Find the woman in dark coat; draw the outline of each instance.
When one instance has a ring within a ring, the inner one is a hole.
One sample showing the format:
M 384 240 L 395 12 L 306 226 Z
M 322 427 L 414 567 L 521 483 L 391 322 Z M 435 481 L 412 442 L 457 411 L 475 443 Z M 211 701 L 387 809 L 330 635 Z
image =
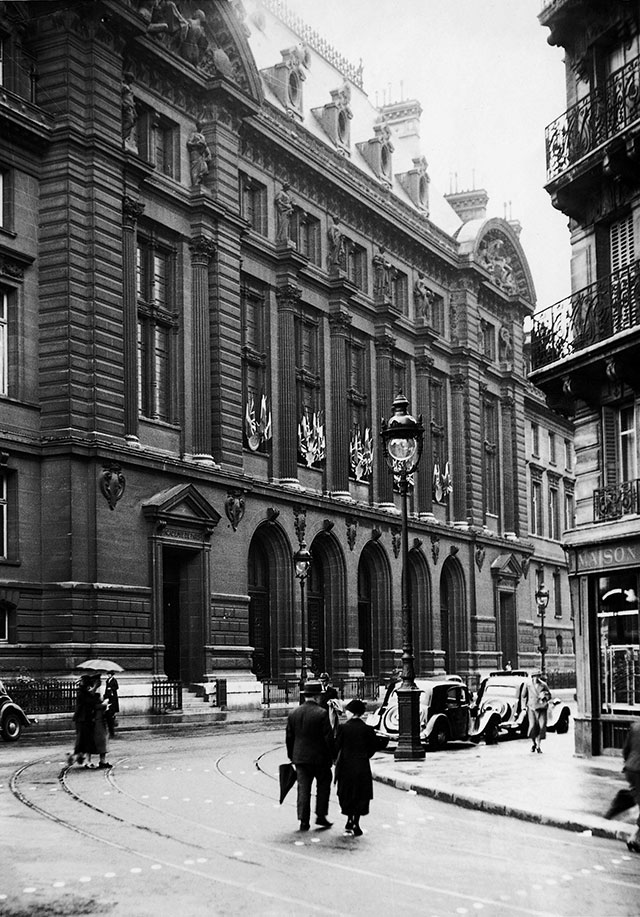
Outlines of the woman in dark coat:
M 80 677 L 76 698 L 76 708 L 73 716 L 76 732 L 76 740 L 73 754 L 68 755 L 68 764 L 76 762 L 82 765 L 87 757 L 87 764 L 91 759 L 91 755 L 95 753 L 94 727 L 95 723 L 94 706 L 92 694 L 92 676 L 85 674 Z
M 342 813 L 348 817 L 345 830 L 353 833 L 356 838 L 363 834 L 360 824 L 360 817 L 369 814 L 369 802 L 373 797 L 373 781 L 369 760 L 378 749 L 377 738 L 374 729 L 363 722 L 362 717 L 366 709 L 362 700 L 355 699 L 345 706 L 347 721 L 339 728 L 336 740 L 338 752 L 335 771 L 335 778 L 337 785 L 337 793 Z

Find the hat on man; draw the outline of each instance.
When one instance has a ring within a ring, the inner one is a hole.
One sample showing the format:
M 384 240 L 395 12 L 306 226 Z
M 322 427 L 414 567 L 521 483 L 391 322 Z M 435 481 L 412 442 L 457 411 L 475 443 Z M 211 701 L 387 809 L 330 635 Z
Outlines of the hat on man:
M 345 709 L 351 713 L 356 716 L 361 716 L 366 712 L 366 707 L 364 703 L 359 699 L 353 699 L 346 705 Z
M 322 684 L 318 681 L 309 681 L 304 684 L 303 690 L 303 694 L 306 696 L 314 696 L 322 694 L 323 690 Z

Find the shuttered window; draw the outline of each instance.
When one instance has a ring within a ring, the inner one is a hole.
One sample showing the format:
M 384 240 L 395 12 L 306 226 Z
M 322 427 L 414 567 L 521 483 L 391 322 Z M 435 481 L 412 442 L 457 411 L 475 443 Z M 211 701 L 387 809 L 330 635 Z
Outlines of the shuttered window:
M 630 214 L 627 218 L 612 224 L 610 232 L 610 248 L 611 272 L 614 273 L 632 263 L 635 259 L 635 248 L 633 219 Z
M 631 404 L 618 409 L 604 406 L 602 410 L 603 462 L 603 474 L 605 484 L 611 485 L 634 480 L 637 476 L 638 463 L 635 406 Z

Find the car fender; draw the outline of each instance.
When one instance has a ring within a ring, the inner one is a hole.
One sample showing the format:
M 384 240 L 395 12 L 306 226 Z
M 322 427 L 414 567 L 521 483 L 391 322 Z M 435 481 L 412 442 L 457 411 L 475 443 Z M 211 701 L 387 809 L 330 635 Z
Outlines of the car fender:
M 547 728 L 553 731 L 557 725 L 564 717 L 570 718 L 571 714 L 571 711 L 568 705 L 561 702 L 561 700 L 556 698 L 549 704 L 547 716 Z
M 469 737 L 480 737 L 486 733 L 490 732 L 496 726 L 499 728 L 501 724 L 501 718 L 500 713 L 488 704 L 479 714 L 471 719 L 469 733 Z
M 9 710 L 17 715 L 23 725 L 28 726 L 38 721 L 33 718 L 27 716 L 19 705 L 11 701 L 7 701 L 2 707 L 0 711 L 0 724 L 4 719 Z
M 444 728 L 449 735 L 450 733 L 449 724 L 447 718 L 444 714 L 438 714 L 431 717 L 427 722 L 425 727 L 421 732 L 424 738 L 428 738 L 433 732 L 440 728 Z

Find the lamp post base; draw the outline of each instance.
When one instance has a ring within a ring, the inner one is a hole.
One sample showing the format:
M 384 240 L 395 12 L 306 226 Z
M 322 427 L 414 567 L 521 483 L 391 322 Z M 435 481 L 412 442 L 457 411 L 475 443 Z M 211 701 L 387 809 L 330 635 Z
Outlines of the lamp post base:
M 425 756 L 425 749 L 420 739 L 420 717 L 419 712 L 420 690 L 414 685 L 402 685 L 397 689 L 399 726 L 398 742 L 394 755 L 394 760 L 423 760 Z

